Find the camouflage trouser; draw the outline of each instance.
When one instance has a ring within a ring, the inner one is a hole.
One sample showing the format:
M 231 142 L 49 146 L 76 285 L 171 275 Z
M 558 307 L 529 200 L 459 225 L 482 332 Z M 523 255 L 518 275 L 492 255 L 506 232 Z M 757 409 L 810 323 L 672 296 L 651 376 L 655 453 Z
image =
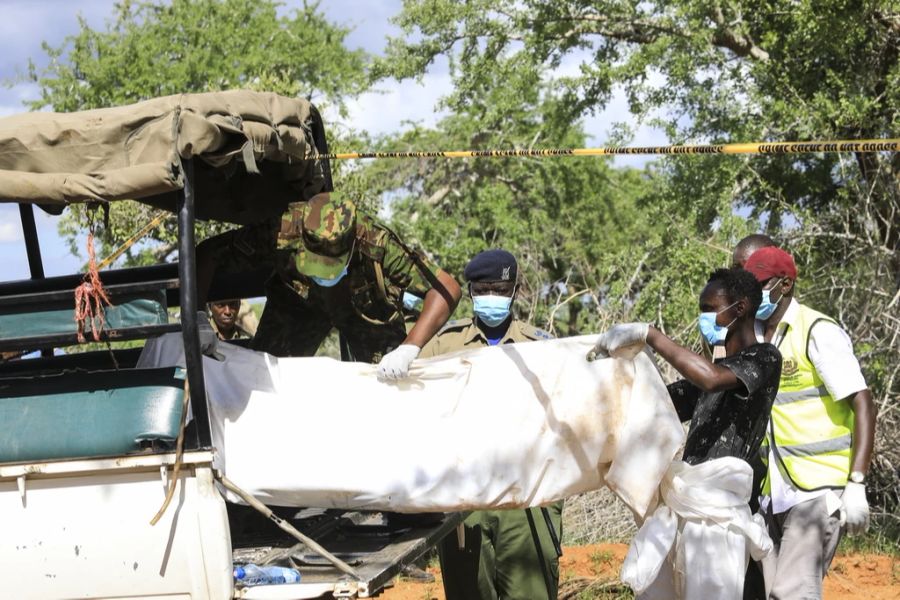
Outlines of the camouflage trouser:
M 498 510 L 473 512 L 464 522 L 465 548 L 460 551 L 456 531 L 452 532 L 442 540 L 439 550 L 446 600 L 556 600 L 559 575 L 559 560 L 545 520 L 539 507 L 525 510 Z M 563 532 L 561 518 L 563 501 L 547 506 L 558 540 Z
M 358 316 L 347 301 L 342 302 L 333 295 L 326 298 L 315 288 L 307 299 L 301 297 L 277 275 L 269 280 L 266 287 L 267 301 L 255 336 L 251 343 L 251 349 L 264 351 L 276 356 L 313 356 L 333 328 L 337 328 L 347 343 L 352 359 L 359 362 L 378 363 L 384 354 L 400 345 L 407 335 L 403 322 L 387 325 L 378 325 L 367 322 Z

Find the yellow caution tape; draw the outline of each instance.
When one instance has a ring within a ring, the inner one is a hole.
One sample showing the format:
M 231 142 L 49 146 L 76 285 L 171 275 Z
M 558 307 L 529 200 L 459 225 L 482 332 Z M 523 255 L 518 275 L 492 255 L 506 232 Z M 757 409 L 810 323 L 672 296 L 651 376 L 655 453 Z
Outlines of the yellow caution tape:
M 173 215 L 166 213 L 161 213 L 128 239 L 112 253 L 100 262 L 97 267 L 98 271 L 107 267 L 143 237 L 162 223 L 164 220 Z
M 322 159 L 421 158 L 515 157 L 564 156 L 639 155 L 700 154 L 780 154 L 858 152 L 900 152 L 900 139 L 873 139 L 865 140 L 808 141 L 804 142 L 763 142 L 704 145 L 681 145 L 638 147 L 616 147 L 561 149 L 526 149 L 492 150 L 368 152 L 334 153 L 319 155 Z
M 858 152 L 866 153 L 877 152 L 900 152 L 900 138 L 886 139 L 786 142 L 761 142 L 703 145 L 682 145 L 635 147 L 621 147 L 617 146 L 594 148 L 555 149 L 466 150 L 462 151 L 409 151 L 333 153 L 318 155 L 319 159 L 359 159 L 416 158 L 523 157 L 561 156 L 648 155 L 692 154 L 780 154 Z M 157 216 L 100 263 L 98 269 L 106 268 L 144 236 L 163 222 L 170 214 L 164 213 Z

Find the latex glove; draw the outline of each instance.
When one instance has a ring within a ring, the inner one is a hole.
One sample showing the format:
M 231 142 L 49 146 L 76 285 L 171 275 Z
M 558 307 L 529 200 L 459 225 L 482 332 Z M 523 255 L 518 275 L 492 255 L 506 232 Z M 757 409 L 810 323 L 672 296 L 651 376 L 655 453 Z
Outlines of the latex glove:
M 867 530 L 869 523 L 869 506 L 866 498 L 865 485 L 860 483 L 848 482 L 841 497 L 840 520 L 841 527 L 846 525 L 846 530 L 849 536 L 853 536 L 861 534 Z
M 398 380 L 407 377 L 410 365 L 420 352 L 420 348 L 412 344 L 402 344 L 394 350 L 383 356 L 378 366 L 377 373 L 378 378 L 382 380 Z
M 203 311 L 198 311 L 197 317 L 198 321 L 198 333 L 200 344 L 201 353 L 217 360 L 223 360 L 225 356 L 217 351 L 218 342 L 219 342 L 218 336 L 212 327 L 209 322 L 207 313 Z
M 587 360 L 591 361 L 609 356 L 633 358 L 642 350 L 649 331 L 649 323 L 627 323 L 614 326 L 600 335 L 594 347 L 587 355 Z

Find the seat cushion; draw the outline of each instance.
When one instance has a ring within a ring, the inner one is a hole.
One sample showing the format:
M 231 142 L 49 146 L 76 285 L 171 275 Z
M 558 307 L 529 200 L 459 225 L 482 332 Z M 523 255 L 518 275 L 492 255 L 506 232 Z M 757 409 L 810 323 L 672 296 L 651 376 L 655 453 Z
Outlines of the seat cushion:
M 69 373 L 39 377 L 0 379 L 0 421 L 5 432 L 0 438 L 0 462 L 22 462 L 72 458 L 120 455 L 142 451 L 142 442 L 150 441 L 172 443 L 177 438 L 180 421 L 184 384 L 184 370 L 174 367 L 167 368 Z

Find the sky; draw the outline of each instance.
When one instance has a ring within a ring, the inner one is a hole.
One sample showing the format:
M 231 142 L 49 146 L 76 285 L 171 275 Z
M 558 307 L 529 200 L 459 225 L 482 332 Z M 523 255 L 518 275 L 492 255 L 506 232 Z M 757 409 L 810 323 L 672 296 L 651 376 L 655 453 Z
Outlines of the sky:
M 79 14 L 94 29 L 102 28 L 111 14 L 115 0 L 0 0 L 0 81 L 13 81 L 12 86 L 0 86 L 0 117 L 26 111 L 23 102 L 39 97 L 36 86 L 23 81 L 29 58 L 42 67 L 47 57 L 40 46 L 45 41 L 56 48 L 66 37 L 77 32 Z M 364 94 L 349 103 L 349 124 L 376 134 L 402 130 L 406 121 L 426 126 L 434 125 L 442 116 L 435 108 L 440 97 L 450 92 L 451 82 L 445 61 L 438 61 L 420 81 L 384 81 L 377 86 L 378 91 Z M 331 21 L 354 28 L 345 41 L 349 48 L 362 48 L 371 54 L 382 55 L 388 35 L 399 35 L 399 30 L 389 21 L 400 9 L 402 0 L 324 0 L 319 7 Z M 0 282 L 29 277 L 17 205 L 0 203 Z M 65 242 L 57 233 L 57 219 L 35 209 L 46 276 L 69 274 L 80 270 L 83 261 L 71 255 Z M 591 145 L 600 146 L 608 139 L 610 124 L 629 112 L 623 95 L 617 93 L 604 111 L 584 119 Z M 657 145 L 667 143 L 663 132 L 642 125 L 636 129 L 634 145 Z M 641 164 L 647 160 L 642 157 L 617 157 L 616 164 Z M 576 68 L 578 56 L 561 66 L 562 71 Z M 302 0 L 287 0 L 286 8 L 302 5 Z

